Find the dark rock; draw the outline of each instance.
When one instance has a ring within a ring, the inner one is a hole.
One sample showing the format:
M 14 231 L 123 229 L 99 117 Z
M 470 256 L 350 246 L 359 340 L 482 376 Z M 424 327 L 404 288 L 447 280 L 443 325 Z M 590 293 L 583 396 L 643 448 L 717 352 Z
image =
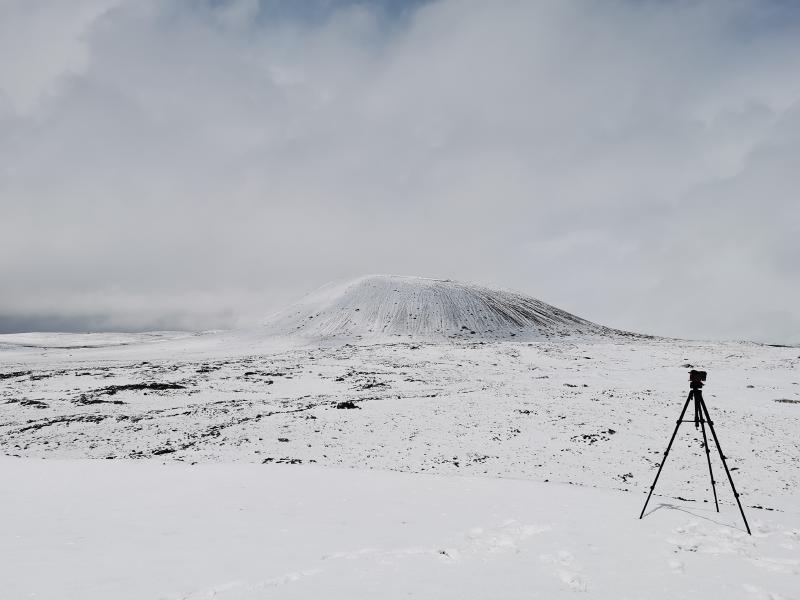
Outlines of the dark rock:
M 356 405 L 354 402 L 347 400 L 349 401 L 344 401 L 336 403 L 335 408 L 340 409 L 360 409 L 361 407 Z

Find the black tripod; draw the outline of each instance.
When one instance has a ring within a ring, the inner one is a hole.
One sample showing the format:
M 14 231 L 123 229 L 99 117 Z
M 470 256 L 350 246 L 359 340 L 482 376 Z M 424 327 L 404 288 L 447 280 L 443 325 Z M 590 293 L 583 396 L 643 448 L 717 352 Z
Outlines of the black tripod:
M 640 516 L 642 518 L 653 492 L 681 423 L 686 422 L 694 422 L 696 428 L 702 428 L 703 440 L 707 459 L 716 509 L 719 513 L 719 508 L 710 456 L 710 451 L 706 434 L 705 424 L 708 424 L 718 451 L 748 533 L 751 534 L 751 532 L 729 470 L 726 462 L 726 458 L 721 449 L 713 424 L 702 396 L 701 389 L 706 378 L 706 372 L 691 370 L 690 375 L 690 391 L 664 455 Z M 694 400 L 694 421 L 684 420 L 684 416 L 691 400 Z

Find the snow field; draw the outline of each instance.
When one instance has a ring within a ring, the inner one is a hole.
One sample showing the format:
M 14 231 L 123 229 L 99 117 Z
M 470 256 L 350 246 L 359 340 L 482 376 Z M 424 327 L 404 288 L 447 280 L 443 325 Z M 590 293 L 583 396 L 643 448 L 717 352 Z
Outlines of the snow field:
M 222 464 L 190 465 L 152 461 L 76 461 L 0 459 L 4 485 L 2 514 L 13 514 L 0 538 L 4 577 L 0 598 L 79 599 L 209 599 L 317 598 L 336 599 L 369 598 L 570 598 L 577 592 L 596 598 L 797 598 L 800 569 L 800 531 L 797 527 L 797 506 L 752 515 L 753 537 L 744 534 L 733 506 L 717 514 L 710 508 L 657 502 L 645 520 L 637 519 L 643 495 L 558 484 L 476 477 L 452 477 L 282 465 Z
M 616 337 L 527 341 L 299 343 L 253 331 L 143 340 L 41 334 L 34 340 L 0 339 L 0 511 L 6 517 L 0 537 L 0 598 L 199 600 L 405 598 L 559 598 L 582 594 L 596 598 L 730 598 L 780 600 L 800 599 L 800 525 L 797 488 L 800 481 L 800 352 L 797 348 Z M 715 452 L 713 456 L 721 510 L 715 513 L 701 438 L 690 423 L 682 426 L 644 520 L 637 517 L 688 391 L 686 370 L 693 367 L 710 371 L 704 394 L 754 534 L 747 536 Z

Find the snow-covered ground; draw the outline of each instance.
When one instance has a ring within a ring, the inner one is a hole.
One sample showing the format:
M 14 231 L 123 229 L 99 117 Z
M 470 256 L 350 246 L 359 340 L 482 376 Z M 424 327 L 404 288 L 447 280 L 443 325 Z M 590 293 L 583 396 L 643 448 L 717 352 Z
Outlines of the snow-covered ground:
M 173 334 L 139 337 L 49 335 L 0 337 L 0 469 L 1 476 L 0 599 L 35 598 L 545 598 L 583 592 L 598 598 L 800 598 L 800 349 L 744 343 L 701 343 L 612 334 L 515 341 L 479 335 L 455 339 L 280 339 L 258 330 L 189 336 Z M 637 516 L 688 391 L 686 370 L 695 367 L 710 371 L 705 397 L 754 534 L 747 536 L 717 455 L 712 453 L 722 510 L 716 514 L 700 435 L 690 423 L 682 426 L 644 520 Z
M 797 506 L 784 506 L 785 512 L 753 512 L 753 537 L 742 532 L 732 506 L 717 514 L 708 506 L 659 501 L 645 520 L 636 519 L 642 495 L 557 484 L 482 477 L 456 477 L 282 465 L 222 464 L 191 465 L 150 461 L 52 461 L 0 459 L 3 476 L 2 512 L 4 521 L 0 542 L 3 576 L 1 598 L 73 599 L 286 599 L 420 598 L 451 599 L 518 599 L 571 597 L 578 592 L 597 598 L 798 598 L 800 534 Z
M 642 492 L 654 470 L 687 394 L 686 364 L 710 370 L 705 397 L 746 504 L 768 506 L 796 496 L 800 475 L 797 435 L 800 430 L 800 350 L 743 343 L 713 344 L 661 340 L 516 343 L 410 343 L 297 347 L 263 354 L 241 355 L 221 345 L 206 356 L 182 351 L 186 340 L 117 348 L 53 350 L 32 357 L 30 350 L 4 351 L 0 398 L 0 440 L 4 453 L 28 457 L 121 459 L 156 457 L 189 462 L 287 462 L 447 474 L 519 477 Z M 710 498 L 700 439 L 691 425 L 683 425 L 659 491 L 700 502 Z
M 33 349 L 52 348 L 71 349 L 98 348 L 136 344 L 192 337 L 198 334 L 177 331 L 173 332 L 119 333 L 88 333 L 82 334 L 42 332 L 36 332 L 0 335 L 0 350 L 7 349 L 28 348 Z

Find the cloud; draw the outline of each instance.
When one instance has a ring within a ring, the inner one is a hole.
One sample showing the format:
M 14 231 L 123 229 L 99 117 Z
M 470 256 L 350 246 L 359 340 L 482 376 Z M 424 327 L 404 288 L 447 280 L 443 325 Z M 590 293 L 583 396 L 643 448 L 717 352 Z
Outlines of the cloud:
M 800 205 L 797 201 L 800 115 L 800 19 L 790 3 L 753 1 L 721 2 L 441 1 L 421 3 L 291 2 L 118 2 L 4 3 L 0 81 L 0 274 L 4 283 L 0 307 L 5 322 L 36 323 L 36 314 L 81 328 L 101 321 L 111 328 L 215 327 L 253 324 L 286 301 L 330 279 L 377 271 L 458 278 L 515 288 L 605 324 L 668 335 L 800 341 Z

